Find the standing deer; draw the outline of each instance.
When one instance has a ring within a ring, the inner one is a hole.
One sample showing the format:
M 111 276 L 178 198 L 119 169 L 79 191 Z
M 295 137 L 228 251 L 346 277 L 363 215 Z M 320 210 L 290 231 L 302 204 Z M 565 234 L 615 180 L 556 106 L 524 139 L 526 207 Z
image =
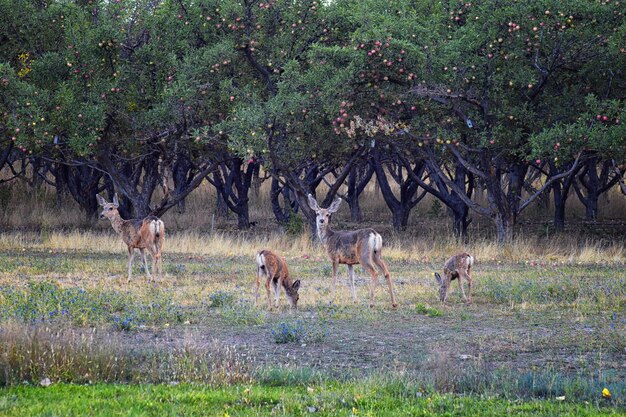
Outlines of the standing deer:
M 472 282 L 470 273 L 475 259 L 469 254 L 464 252 L 453 256 L 446 261 L 444 265 L 444 279 L 436 271 L 434 274 L 436 279 L 440 286 L 439 290 L 440 302 L 445 303 L 450 285 L 452 281 L 458 278 L 458 283 L 461 294 L 466 303 L 471 303 L 471 292 Z M 468 281 L 468 297 L 465 296 L 462 283 L 462 278 Z
M 326 246 L 328 255 L 332 263 L 333 272 L 332 277 L 332 297 L 334 301 L 337 276 L 337 268 L 339 264 L 346 264 L 348 268 L 348 273 L 353 299 L 357 300 L 355 287 L 353 265 L 360 263 L 364 270 L 370 273 L 371 277 L 370 290 L 371 301 L 369 306 L 373 306 L 375 289 L 378 282 L 378 273 L 374 265 L 378 267 L 384 275 L 387 282 L 393 308 L 397 308 L 397 305 L 389 272 L 381 256 L 382 244 L 382 236 L 370 228 L 348 231 L 333 231 L 330 226 L 332 214 L 339 209 L 341 199 L 337 198 L 327 209 L 320 208 L 313 196 L 309 193 L 308 198 L 309 205 L 316 213 L 316 222 L 318 239 Z
M 117 194 L 114 195 L 113 202 L 109 203 L 102 197 L 98 194 L 96 197 L 103 210 L 100 214 L 101 219 L 108 218 L 113 228 L 122 238 L 128 249 L 129 260 L 128 263 L 128 282 L 130 282 L 132 273 L 132 265 L 134 254 L 134 249 L 139 249 L 141 254 L 146 274 L 150 282 L 151 277 L 146 260 L 145 251 L 147 249 L 152 258 L 153 273 L 158 266 L 158 274 L 160 279 L 162 276 L 162 249 L 164 240 L 165 230 L 163 221 L 154 216 L 149 216 L 143 219 L 135 219 L 123 220 L 118 211 L 119 204 Z
M 270 285 L 273 287 L 275 298 L 275 305 L 278 309 L 279 303 L 280 287 L 284 288 L 286 296 L 290 303 L 291 307 L 297 309 L 297 304 L 299 297 L 298 290 L 300 286 L 300 280 L 292 281 L 287 265 L 284 259 L 272 251 L 265 249 L 257 253 L 256 257 L 257 269 L 257 276 L 255 294 L 255 305 L 258 305 L 259 291 L 262 276 L 266 277 L 265 287 L 267 292 L 268 306 L 270 310 L 272 306 L 271 302 Z

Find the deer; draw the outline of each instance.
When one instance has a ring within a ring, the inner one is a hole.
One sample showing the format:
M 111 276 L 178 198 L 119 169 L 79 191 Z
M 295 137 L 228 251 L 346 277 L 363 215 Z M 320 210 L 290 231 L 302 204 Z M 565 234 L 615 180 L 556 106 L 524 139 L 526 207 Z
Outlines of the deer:
M 159 278 L 162 278 L 162 250 L 165 234 L 165 229 L 163 221 L 156 217 L 151 215 L 141 219 L 132 219 L 126 220 L 122 219 L 118 211 L 119 203 L 117 194 L 114 193 L 113 202 L 109 203 L 101 196 L 97 194 L 97 201 L 103 209 L 100 215 L 100 219 L 109 219 L 113 228 L 121 237 L 124 242 L 127 246 L 129 259 L 128 264 L 128 282 L 131 282 L 132 270 L 132 265 L 135 249 L 139 249 L 142 257 L 143 263 L 149 283 L 152 278 L 146 260 L 146 250 L 150 253 L 152 260 L 153 272 L 158 269 Z
M 444 264 L 444 277 L 442 278 L 437 271 L 434 274 L 436 279 L 440 287 L 439 292 L 440 302 L 445 303 L 448 295 L 448 291 L 452 281 L 458 278 L 458 283 L 461 295 L 466 303 L 471 303 L 471 290 L 472 286 L 471 269 L 474 263 L 474 258 L 469 253 L 463 252 L 450 257 Z M 463 279 L 467 281 L 468 285 L 468 297 L 466 297 L 463 287 L 462 281 Z
M 266 278 L 265 286 L 267 291 L 268 309 L 272 309 L 270 286 L 273 288 L 275 299 L 275 307 L 279 308 L 279 303 L 280 287 L 284 289 L 286 296 L 289 301 L 291 308 L 297 309 L 297 304 L 299 297 L 298 291 L 300 287 L 300 279 L 293 282 L 289 272 L 287 264 L 284 259 L 271 250 L 263 249 L 256 254 L 257 274 L 255 293 L 255 307 L 258 303 L 259 295 L 259 289 L 262 277 Z
M 331 298 L 335 300 L 335 295 L 338 265 L 345 264 L 348 268 L 348 274 L 353 300 L 357 301 L 354 278 L 353 266 L 359 264 L 371 275 L 370 292 L 371 301 L 370 308 L 374 305 L 375 290 L 378 283 L 378 273 L 376 267 L 382 272 L 387 282 L 393 308 L 397 307 L 393 286 L 388 268 L 382 258 L 381 252 L 383 244 L 381 235 L 371 228 L 360 229 L 352 231 L 334 231 L 331 227 L 332 214 L 338 211 L 342 200 L 337 197 L 326 210 L 319 207 L 314 197 L 309 193 L 308 198 L 309 207 L 316 213 L 316 223 L 317 235 L 321 243 L 325 246 L 332 265 L 332 289 Z

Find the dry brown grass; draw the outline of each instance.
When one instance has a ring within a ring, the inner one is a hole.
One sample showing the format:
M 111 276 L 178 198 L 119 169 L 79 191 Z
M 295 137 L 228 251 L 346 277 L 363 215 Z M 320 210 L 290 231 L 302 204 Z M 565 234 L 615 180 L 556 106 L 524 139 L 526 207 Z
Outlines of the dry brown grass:
M 553 262 L 573 264 L 622 264 L 626 262 L 626 249 L 621 242 L 580 241 L 575 237 L 546 240 L 532 237 L 518 238 L 503 247 L 499 247 L 496 243 L 489 239 L 476 239 L 465 245 L 452 238 L 444 239 L 426 236 L 414 237 L 396 237 L 385 241 L 384 257 L 393 260 L 408 260 L 426 262 L 438 262 L 454 253 L 467 250 L 480 262 Z M 248 256 L 252 259 L 255 253 L 262 248 L 271 248 L 288 257 L 308 256 L 312 258 L 326 258 L 325 250 L 314 241 L 306 233 L 298 236 L 277 233 L 266 235 L 187 232 L 176 232 L 167 234 L 164 247 L 165 258 L 169 254 L 200 256 Z M 0 233 L 0 250 L 11 251 L 23 249 L 30 250 L 44 250 L 56 252 L 71 251 L 102 253 L 125 254 L 126 248 L 119 236 L 111 230 L 107 232 L 76 231 L 48 231 L 43 239 L 41 233 L 29 232 L 14 232 Z

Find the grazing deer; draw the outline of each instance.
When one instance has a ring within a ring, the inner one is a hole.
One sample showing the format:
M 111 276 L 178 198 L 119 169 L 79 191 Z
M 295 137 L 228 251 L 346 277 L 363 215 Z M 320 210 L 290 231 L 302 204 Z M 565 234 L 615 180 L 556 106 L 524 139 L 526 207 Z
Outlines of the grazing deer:
M 257 253 L 256 257 L 257 269 L 257 276 L 255 294 L 255 305 L 257 305 L 259 296 L 259 289 L 262 276 L 266 277 L 265 287 L 267 291 L 268 307 L 270 310 L 272 306 L 271 302 L 270 285 L 273 287 L 275 298 L 275 305 L 278 309 L 279 304 L 280 286 L 284 288 L 286 296 L 290 303 L 291 307 L 297 309 L 297 304 L 299 297 L 298 290 L 300 286 L 300 280 L 292 281 L 287 265 L 284 259 L 272 251 L 265 249 Z
M 471 303 L 471 292 L 472 282 L 470 273 L 475 259 L 469 254 L 465 252 L 455 255 L 448 259 L 444 265 L 444 279 L 436 271 L 434 274 L 436 279 L 440 286 L 439 290 L 440 302 L 445 303 L 450 285 L 452 281 L 458 278 L 458 283 L 461 294 L 463 298 L 467 303 Z M 463 279 L 467 280 L 468 286 L 468 297 L 466 297 L 463 288 L 462 281 Z
M 146 260 L 145 252 L 146 248 L 152 257 L 153 271 L 158 267 L 158 274 L 160 279 L 162 276 L 162 250 L 164 239 L 165 230 L 163 221 L 154 216 L 149 216 L 143 219 L 135 219 L 123 220 L 118 211 L 119 204 L 117 194 L 115 194 L 112 203 L 108 203 L 104 198 L 99 195 L 96 196 L 99 204 L 104 208 L 100 215 L 101 219 L 108 218 L 113 228 L 122 238 L 128 249 L 129 260 L 128 263 L 128 282 L 130 282 L 132 273 L 132 265 L 134 254 L 134 249 L 139 249 L 141 254 L 146 274 L 150 282 L 151 277 Z
M 397 307 L 392 283 L 389 272 L 381 256 L 382 244 L 382 236 L 370 228 L 348 231 L 333 231 L 330 226 L 332 214 L 339 209 L 341 199 L 337 198 L 327 209 L 320 208 L 313 196 L 309 193 L 308 198 L 309 205 L 316 213 L 316 222 L 318 238 L 326 247 L 333 268 L 332 297 L 334 301 L 337 276 L 337 268 L 339 264 L 346 264 L 348 268 L 348 273 L 353 299 L 357 300 L 355 288 L 353 265 L 361 264 L 365 271 L 369 272 L 371 276 L 370 293 L 371 298 L 370 307 L 374 302 L 374 294 L 377 283 L 378 273 L 374 265 L 378 267 L 384 275 L 387 282 L 393 308 Z

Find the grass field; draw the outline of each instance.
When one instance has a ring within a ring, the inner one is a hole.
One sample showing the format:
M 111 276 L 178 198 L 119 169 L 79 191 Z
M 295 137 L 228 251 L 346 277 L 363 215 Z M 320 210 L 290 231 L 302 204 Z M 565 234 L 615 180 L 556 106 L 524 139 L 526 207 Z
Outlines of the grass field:
M 0 401 L 0 412 L 6 416 L 75 415 L 148 416 L 273 416 L 280 415 L 301 416 L 305 415 L 324 416 L 490 416 L 614 416 L 623 415 L 618 409 L 605 405 L 579 404 L 556 400 L 538 400 L 522 401 L 493 397 L 464 396 L 431 394 L 410 390 L 408 386 L 396 383 L 375 385 L 370 381 L 361 384 L 351 383 L 328 383 L 303 386 L 235 385 L 226 387 L 146 385 L 98 385 L 92 386 L 58 385 L 47 388 L 12 388 L 4 391 Z
M 400 306 L 393 311 L 385 287 L 379 285 L 375 308 L 368 308 L 368 276 L 356 267 L 358 303 L 352 302 L 344 268 L 340 269 L 337 299 L 330 300 L 330 266 L 322 251 L 306 238 L 205 236 L 176 233 L 168 236 L 164 256 L 165 278 L 149 285 L 137 261 L 132 283 L 126 284 L 126 250 L 113 233 L 17 233 L 0 235 L 0 387 L 0 415 L 75 415 L 104 413 L 130 415 L 233 415 L 296 414 L 347 415 L 618 415 L 626 411 L 626 278 L 622 245 L 583 245 L 572 251 L 557 247 L 547 250 L 522 241 L 500 250 L 482 241 L 466 247 L 478 260 L 473 272 L 475 286 L 472 305 L 462 304 L 455 284 L 446 307 L 438 302 L 433 270 L 440 269 L 447 254 L 456 249 L 451 241 L 429 248 L 427 242 L 392 242 L 385 252 Z M 259 307 L 253 305 L 254 251 L 269 245 L 285 255 L 293 276 L 303 281 L 298 311 L 290 311 L 282 294 L 282 309 L 268 310 L 263 288 Z M 604 388 L 610 391 L 611 399 L 601 395 Z

